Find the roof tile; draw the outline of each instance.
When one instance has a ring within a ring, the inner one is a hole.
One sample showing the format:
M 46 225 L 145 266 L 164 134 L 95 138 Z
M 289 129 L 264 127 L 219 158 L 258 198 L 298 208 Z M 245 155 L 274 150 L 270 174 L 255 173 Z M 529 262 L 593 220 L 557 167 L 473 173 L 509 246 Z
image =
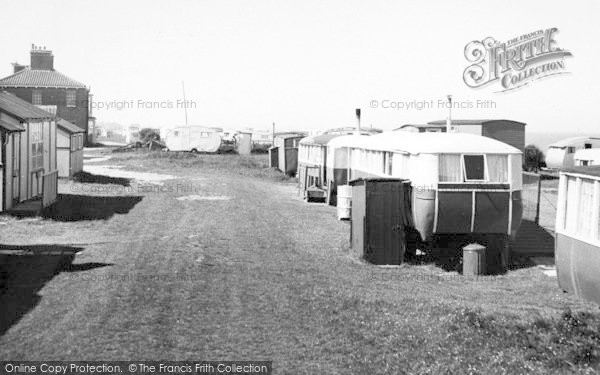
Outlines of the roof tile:
M 84 84 L 73 79 L 55 70 L 34 70 L 29 67 L 7 77 L 0 79 L 0 87 L 48 87 L 71 88 L 87 88 Z

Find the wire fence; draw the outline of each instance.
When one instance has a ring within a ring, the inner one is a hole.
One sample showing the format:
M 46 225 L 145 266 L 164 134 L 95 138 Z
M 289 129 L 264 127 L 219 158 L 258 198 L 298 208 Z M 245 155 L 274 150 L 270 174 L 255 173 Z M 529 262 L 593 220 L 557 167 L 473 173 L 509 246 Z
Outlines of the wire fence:
M 523 188 L 522 192 L 523 212 L 523 220 L 531 221 L 540 226 L 553 231 L 555 223 L 558 179 L 544 179 L 538 174 L 527 172 L 523 172 Z

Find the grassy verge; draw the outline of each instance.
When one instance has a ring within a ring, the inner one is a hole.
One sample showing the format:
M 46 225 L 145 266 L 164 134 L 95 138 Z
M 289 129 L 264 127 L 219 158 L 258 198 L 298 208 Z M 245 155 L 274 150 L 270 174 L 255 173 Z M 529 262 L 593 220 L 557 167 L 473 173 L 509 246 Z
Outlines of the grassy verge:
M 196 154 L 185 152 L 167 152 L 140 150 L 125 153 L 112 154 L 111 163 L 122 165 L 126 168 L 136 170 L 154 170 L 167 171 L 171 173 L 183 172 L 188 173 L 192 170 L 207 172 L 219 172 L 284 182 L 293 182 L 295 178 L 287 176 L 279 171 L 269 168 L 268 155 L 262 154 L 254 154 L 246 156 L 234 154 Z

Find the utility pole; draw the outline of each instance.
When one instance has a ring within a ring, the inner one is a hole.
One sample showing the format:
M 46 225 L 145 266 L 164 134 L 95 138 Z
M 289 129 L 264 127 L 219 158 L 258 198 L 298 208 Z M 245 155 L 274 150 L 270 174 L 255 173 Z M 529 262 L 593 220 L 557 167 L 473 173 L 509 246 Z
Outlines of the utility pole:
M 361 123 L 360 125 L 361 115 L 361 110 L 362 109 L 358 108 L 356 110 L 356 115 L 358 122 L 357 132 L 360 133 L 361 129 Z
M 451 129 L 451 118 L 452 100 L 452 95 L 447 95 L 448 103 L 448 116 L 446 122 L 446 132 L 449 133 Z
M 187 103 L 185 93 L 184 81 L 182 81 L 182 87 L 184 103 L 185 120 L 186 128 L 188 125 L 187 106 Z

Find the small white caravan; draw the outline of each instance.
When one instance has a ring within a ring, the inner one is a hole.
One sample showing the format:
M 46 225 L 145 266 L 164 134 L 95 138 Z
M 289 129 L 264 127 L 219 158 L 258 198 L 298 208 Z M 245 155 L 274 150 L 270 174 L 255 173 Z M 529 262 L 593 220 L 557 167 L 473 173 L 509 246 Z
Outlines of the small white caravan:
M 221 144 L 221 135 L 222 129 L 212 127 L 194 126 L 175 127 L 169 131 L 166 136 L 165 140 L 166 148 L 170 151 L 210 152 L 209 153 L 218 151 Z

